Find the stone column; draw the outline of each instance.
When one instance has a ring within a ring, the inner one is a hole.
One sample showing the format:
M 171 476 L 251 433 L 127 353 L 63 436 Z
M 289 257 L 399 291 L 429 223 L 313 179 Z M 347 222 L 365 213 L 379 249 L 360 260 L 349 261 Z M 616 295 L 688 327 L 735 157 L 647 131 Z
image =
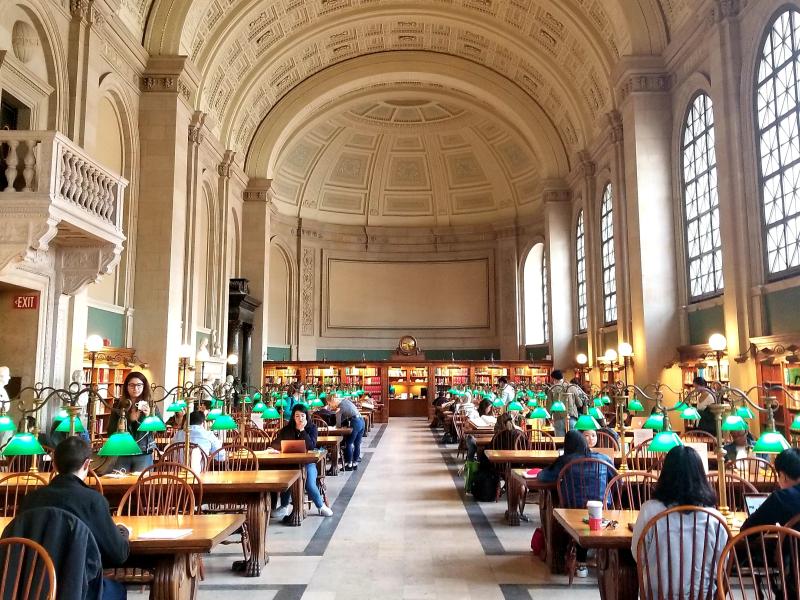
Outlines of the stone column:
M 743 153 L 739 150 L 742 137 L 742 114 L 751 119 L 751 97 L 743 98 L 739 92 L 743 63 L 741 54 L 740 29 L 737 17 L 741 3 L 718 2 L 712 11 L 715 25 L 710 28 L 708 39 L 710 71 L 715 122 L 718 192 L 720 200 L 720 226 L 725 292 L 723 298 L 725 333 L 728 343 L 731 384 L 746 390 L 757 382 L 752 360 L 742 365 L 731 359 L 745 352 L 749 346 L 749 337 L 759 334 L 752 331 L 753 318 L 748 297 L 753 284 L 749 244 L 744 241 L 749 239 L 746 215 L 750 214 L 744 175 L 750 167 L 745 165 Z
M 236 377 L 240 377 L 241 369 L 242 355 L 241 351 L 242 347 L 242 325 L 241 321 L 231 319 L 228 323 L 228 332 L 227 341 L 228 355 L 235 354 L 240 358 L 238 363 L 234 365 L 228 364 L 226 374 Z
M 252 325 L 246 324 L 242 328 L 242 339 L 240 351 L 242 359 L 240 363 L 241 380 L 251 385 L 257 385 L 260 381 L 261 377 L 260 374 L 256 382 L 251 376 L 253 372 L 252 364 L 257 361 L 253 361 L 252 342 L 253 329 Z M 261 373 L 261 365 L 257 363 L 258 369 L 255 373 Z
M 603 310 L 602 291 L 602 275 L 598 266 L 600 259 L 598 252 L 593 249 L 599 248 L 599 199 L 597 195 L 596 166 L 587 152 L 581 152 L 578 157 L 581 180 L 580 186 L 583 202 L 586 283 L 587 287 L 587 354 L 590 364 L 597 365 L 597 356 L 603 353 L 602 345 L 598 350 L 598 329 L 602 319 Z M 575 260 L 575 229 L 571 224 L 570 239 L 573 264 Z M 591 381 L 597 385 L 600 381 L 600 372 L 596 367 L 590 374 Z M 575 282 L 576 273 L 574 265 L 571 270 L 573 282 Z M 577 333 L 577 316 L 573 315 Z
M 250 367 L 252 373 L 260 373 L 268 344 L 268 305 L 271 217 L 275 209 L 270 199 L 270 180 L 262 179 L 251 179 L 245 192 L 242 213 L 241 250 L 242 256 L 247 258 L 241 261 L 241 276 L 249 280 L 250 294 L 261 301 L 261 305 L 254 310 L 253 325 L 251 338 Z
M 72 17 L 69 25 L 68 60 L 69 103 L 68 128 L 67 135 L 80 146 L 85 146 L 86 140 L 88 85 L 90 81 L 97 81 L 96 77 L 89 77 L 90 64 L 91 28 L 92 21 L 97 13 L 92 0 L 70 0 L 69 6 Z
M 141 83 L 142 92 L 139 121 L 141 178 L 138 217 L 135 286 L 136 326 L 133 333 L 133 341 L 139 356 L 148 361 L 154 382 L 163 384 L 168 388 L 177 384 L 178 349 L 181 343 L 183 325 L 182 320 L 184 281 L 187 181 L 189 130 L 193 111 L 189 104 L 189 90 L 183 79 L 185 57 L 152 57 Z
M 551 346 L 555 368 L 566 369 L 575 364 L 574 339 L 575 310 L 573 305 L 574 289 L 572 274 L 572 246 L 574 242 L 574 235 L 572 231 L 572 213 L 571 194 L 568 189 L 546 189 L 543 194 L 545 219 L 547 258 L 549 265 L 549 284 L 550 298 L 548 304 L 550 308 L 551 336 Z
M 630 295 L 632 338 L 630 342 L 634 347 L 637 381 L 644 383 L 658 382 L 662 377 L 664 366 L 673 359 L 680 341 L 678 290 L 674 253 L 675 243 L 671 176 L 672 152 L 672 122 L 671 99 L 668 92 L 668 77 L 659 58 L 648 57 L 629 57 L 621 62 L 617 86 L 621 102 L 624 130 L 627 231 L 615 230 L 616 235 L 626 235 L 629 254 Z
M 516 227 L 507 227 L 497 231 L 497 255 L 495 267 L 496 284 L 496 308 L 498 316 L 498 333 L 500 344 L 500 360 L 517 360 L 523 358 L 524 354 L 520 357 L 520 349 L 524 347 L 524 336 L 520 335 L 520 322 L 519 315 L 521 310 L 519 289 L 520 283 L 520 265 L 517 247 Z

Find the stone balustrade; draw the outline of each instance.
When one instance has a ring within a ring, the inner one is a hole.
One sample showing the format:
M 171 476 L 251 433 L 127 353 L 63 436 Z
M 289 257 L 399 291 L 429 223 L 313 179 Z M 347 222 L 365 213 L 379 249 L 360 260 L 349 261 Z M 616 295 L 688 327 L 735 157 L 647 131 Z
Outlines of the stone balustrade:
M 61 133 L 54 131 L 16 131 L 0 130 L 0 143 L 3 147 L 0 162 L 0 213 L 3 199 L 21 199 L 20 195 L 46 196 L 68 214 L 90 220 L 100 220 L 105 227 L 111 226 L 120 232 L 121 225 L 123 194 L 128 182 L 122 177 L 103 166 Z

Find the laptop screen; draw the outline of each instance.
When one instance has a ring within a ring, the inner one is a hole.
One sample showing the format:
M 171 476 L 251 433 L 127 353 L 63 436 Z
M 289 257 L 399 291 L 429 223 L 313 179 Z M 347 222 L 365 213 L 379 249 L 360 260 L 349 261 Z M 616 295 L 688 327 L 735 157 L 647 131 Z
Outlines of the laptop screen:
M 769 494 L 745 494 L 744 496 L 746 507 L 746 511 L 748 516 L 752 515 L 761 505 L 765 501 Z

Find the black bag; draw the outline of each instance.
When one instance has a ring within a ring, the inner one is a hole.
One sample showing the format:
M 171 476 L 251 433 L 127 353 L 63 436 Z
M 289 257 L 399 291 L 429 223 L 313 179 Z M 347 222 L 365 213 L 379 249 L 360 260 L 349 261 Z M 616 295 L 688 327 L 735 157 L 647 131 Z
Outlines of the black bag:
M 494 502 L 496 498 L 497 488 L 499 478 L 493 468 L 485 468 L 482 464 L 472 479 L 471 491 L 473 498 L 479 502 Z
M 456 440 L 451 432 L 446 432 L 442 438 L 441 444 L 451 444 L 456 443 L 457 440 Z

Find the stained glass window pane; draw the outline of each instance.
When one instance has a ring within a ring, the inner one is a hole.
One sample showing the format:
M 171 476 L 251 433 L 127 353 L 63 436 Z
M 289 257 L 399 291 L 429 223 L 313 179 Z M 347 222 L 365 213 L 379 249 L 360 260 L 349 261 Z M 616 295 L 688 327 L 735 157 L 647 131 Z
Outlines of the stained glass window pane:
M 600 229 L 603 284 L 604 310 L 604 324 L 611 324 L 617 321 L 616 267 L 614 241 L 613 208 L 613 199 L 612 188 L 609 183 L 604 190 L 601 206 L 601 212 Z
M 719 204 L 717 186 L 713 109 L 710 97 L 700 93 L 691 104 L 684 124 L 682 157 L 683 166 L 684 225 L 685 225 L 689 294 L 690 302 L 720 294 L 723 288 L 721 253 L 721 238 L 719 230 Z
M 578 328 L 581 333 L 588 329 L 588 310 L 587 295 L 586 272 L 585 238 L 584 219 L 583 211 L 580 211 L 577 218 L 576 235 L 576 272 L 577 306 Z
M 758 136 L 763 235 L 766 254 L 767 275 L 780 277 L 800 270 L 800 232 L 797 227 L 800 217 L 800 112 L 798 80 L 800 73 L 800 12 L 794 9 L 786 9 L 775 21 L 763 45 L 757 73 L 755 110 Z

